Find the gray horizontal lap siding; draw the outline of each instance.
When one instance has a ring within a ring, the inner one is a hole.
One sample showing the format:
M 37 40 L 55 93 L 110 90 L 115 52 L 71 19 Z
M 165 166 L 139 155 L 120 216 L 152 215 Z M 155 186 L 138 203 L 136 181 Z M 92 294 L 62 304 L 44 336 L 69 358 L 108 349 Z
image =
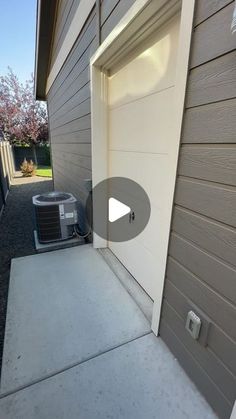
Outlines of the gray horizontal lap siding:
M 96 31 L 96 17 L 94 8 L 91 13 L 56 79 L 55 80 L 49 92 L 47 99 L 50 124 L 50 138 L 52 150 L 52 158 L 55 189 L 67 191 L 73 193 L 79 201 L 80 209 L 79 220 L 83 228 L 84 224 L 84 208 L 87 197 L 87 192 L 85 187 L 84 180 L 91 178 L 91 125 L 90 82 L 89 61 L 97 46 Z M 69 0 L 65 9 L 68 9 Z
M 74 16 L 76 10 L 81 0 L 59 0 L 58 2 L 57 15 L 55 23 L 54 32 L 54 39 L 52 52 L 51 57 L 51 66 L 53 65 L 59 52 L 69 28 Z
M 105 41 L 104 40 L 114 28 L 120 20 L 134 3 L 135 3 L 135 0 L 102 0 L 101 3 L 101 37 L 101 41 Z
M 187 90 L 174 202 L 161 321 L 160 334 L 190 376 L 221 418 L 229 418 L 236 395 L 236 205 L 236 66 L 236 36 L 231 34 L 230 28 L 234 3 L 226 0 L 197 0 L 196 5 Z M 186 315 L 191 308 L 202 318 L 202 327 L 199 341 L 194 341 L 185 329 Z M 207 345 L 202 336 L 208 332 Z

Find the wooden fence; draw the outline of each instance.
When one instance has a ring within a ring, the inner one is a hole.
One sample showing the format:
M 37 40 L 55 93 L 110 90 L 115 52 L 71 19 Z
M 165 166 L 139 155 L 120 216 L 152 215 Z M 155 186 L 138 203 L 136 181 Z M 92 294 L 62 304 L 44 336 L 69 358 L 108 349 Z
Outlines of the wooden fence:
M 0 216 L 6 202 L 7 197 L 10 187 L 12 179 L 14 175 L 14 166 L 12 154 L 12 146 L 6 141 L 0 141 Z

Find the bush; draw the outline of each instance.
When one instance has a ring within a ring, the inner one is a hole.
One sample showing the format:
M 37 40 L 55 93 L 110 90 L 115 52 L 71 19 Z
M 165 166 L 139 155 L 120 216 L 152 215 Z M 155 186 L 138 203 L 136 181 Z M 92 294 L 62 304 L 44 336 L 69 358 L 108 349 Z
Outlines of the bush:
M 35 175 L 37 167 L 32 160 L 28 161 L 27 162 L 26 157 L 20 166 L 23 177 L 31 177 Z

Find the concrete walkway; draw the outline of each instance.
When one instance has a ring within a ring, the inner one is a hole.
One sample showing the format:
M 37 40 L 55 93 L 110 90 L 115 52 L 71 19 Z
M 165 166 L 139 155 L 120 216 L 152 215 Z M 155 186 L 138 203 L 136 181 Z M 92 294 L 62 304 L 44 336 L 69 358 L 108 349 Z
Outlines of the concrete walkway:
M 12 184 L 3 213 L 0 219 L 0 376 L 1 374 L 1 363 L 4 335 L 6 310 L 7 306 L 8 287 L 10 274 L 10 264 L 12 258 L 20 257 L 36 253 L 34 246 L 33 234 L 34 226 L 34 215 L 32 203 L 32 196 L 38 194 L 49 192 L 52 188 L 52 181 L 45 178 L 36 177 L 28 178 L 24 178 L 18 173 L 16 178 L 12 182 Z
M 199 419 L 213 419 L 215 415 L 193 385 L 160 338 L 156 338 L 151 332 L 149 322 L 100 254 L 89 245 L 16 259 L 12 262 L 0 394 L 0 419 L 87 419 L 108 418 L 147 419 L 151 418 L 180 419 L 186 418 Z

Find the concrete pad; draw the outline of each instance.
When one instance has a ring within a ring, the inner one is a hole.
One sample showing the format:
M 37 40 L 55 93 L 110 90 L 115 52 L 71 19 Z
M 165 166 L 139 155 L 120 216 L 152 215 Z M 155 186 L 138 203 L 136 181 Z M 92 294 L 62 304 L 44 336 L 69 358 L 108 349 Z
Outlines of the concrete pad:
M 99 253 L 89 245 L 78 247 L 16 259 L 12 261 L 2 370 L 1 393 L 10 392 L 62 370 L 145 334 L 150 331 L 150 324 L 134 301 L 126 291 Z
M 36 230 L 34 230 L 34 242 L 36 251 L 39 253 L 55 250 L 63 249 L 85 244 L 85 242 L 83 238 L 75 237 L 71 238 L 71 239 L 48 243 L 40 243 L 38 239 L 38 235 Z
M 214 413 L 184 372 L 160 338 L 156 338 L 153 333 L 122 346 L 44 381 L 31 386 L 12 395 L 0 400 L 0 419 L 55 419 L 102 419 L 107 418 L 122 419 L 197 419 L 201 418 L 208 419 L 216 419 Z

